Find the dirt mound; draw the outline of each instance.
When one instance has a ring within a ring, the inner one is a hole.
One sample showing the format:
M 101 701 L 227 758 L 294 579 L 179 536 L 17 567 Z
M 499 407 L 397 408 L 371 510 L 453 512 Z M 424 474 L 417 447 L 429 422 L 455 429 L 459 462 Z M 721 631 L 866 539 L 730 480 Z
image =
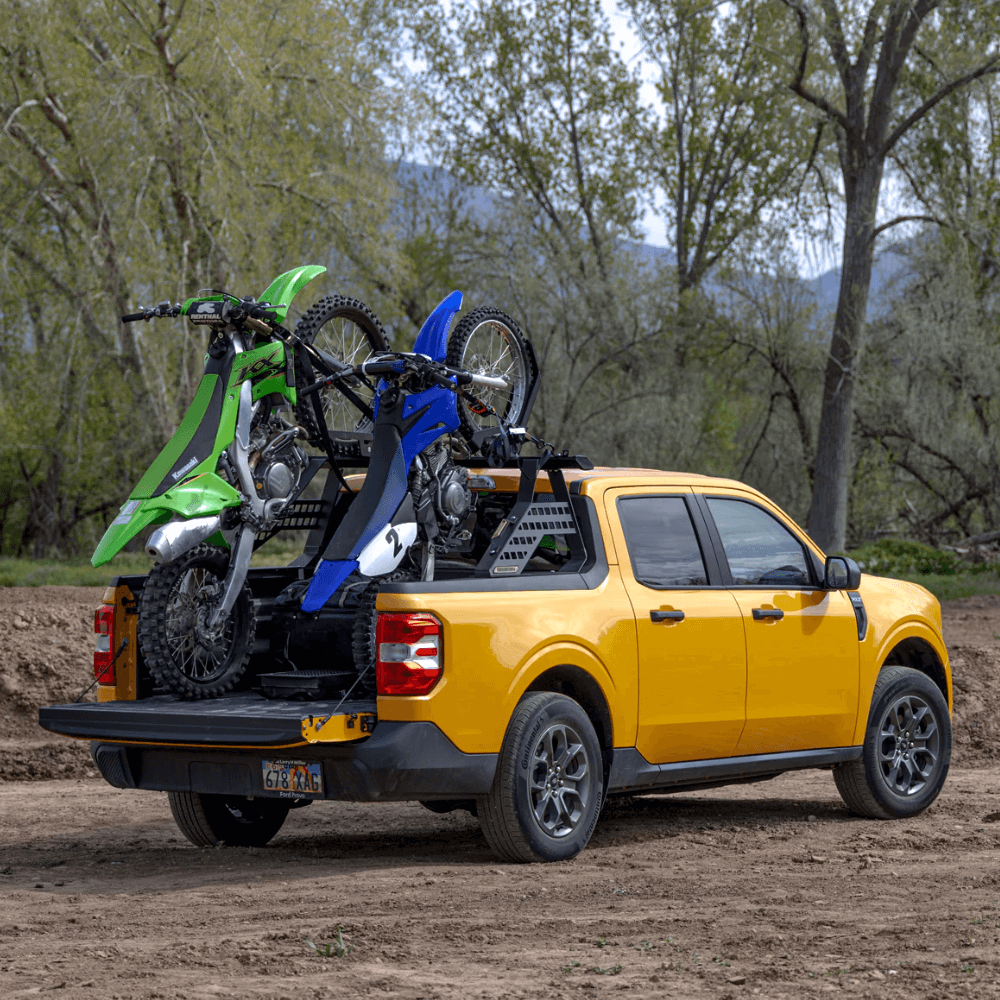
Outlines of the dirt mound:
M 51 747 L 60 764 L 64 763 L 66 740 L 53 736 L 49 740 L 37 724 L 37 711 L 41 705 L 73 701 L 93 678 L 93 616 L 105 589 L 62 586 L 34 588 L 0 588 L 0 741 L 26 740 L 37 746 L 40 740 Z M 63 774 L 57 770 L 47 777 Z M 94 700 L 93 692 L 86 699 Z
M 1000 651 L 985 647 L 956 645 L 949 648 L 953 676 L 954 700 L 953 726 L 954 730 L 953 763 L 965 767 L 979 767 L 1000 762 Z

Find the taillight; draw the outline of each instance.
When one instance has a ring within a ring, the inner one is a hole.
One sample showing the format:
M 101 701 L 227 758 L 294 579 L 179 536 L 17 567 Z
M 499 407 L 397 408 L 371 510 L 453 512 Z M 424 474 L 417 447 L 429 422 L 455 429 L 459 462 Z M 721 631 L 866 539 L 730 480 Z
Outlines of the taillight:
M 94 676 L 100 684 L 115 685 L 115 671 L 113 662 L 114 626 L 114 605 L 105 604 L 96 609 L 94 624 L 95 637 L 94 656 Z
M 432 689 L 441 675 L 441 624 L 436 617 L 427 613 L 378 613 L 376 635 L 377 650 L 376 677 L 377 692 L 381 695 L 424 695 Z

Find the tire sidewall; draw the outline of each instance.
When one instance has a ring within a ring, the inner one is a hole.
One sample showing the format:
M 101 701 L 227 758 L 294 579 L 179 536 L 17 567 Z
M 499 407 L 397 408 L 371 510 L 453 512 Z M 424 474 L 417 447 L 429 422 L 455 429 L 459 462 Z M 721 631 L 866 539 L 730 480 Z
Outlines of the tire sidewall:
M 388 350 L 390 346 L 383 327 L 374 312 L 361 301 L 338 295 L 327 295 L 316 302 L 301 318 L 295 328 L 295 335 L 305 343 L 312 344 L 325 324 L 336 318 L 347 319 L 364 332 L 372 350 Z M 323 448 L 323 435 L 314 412 L 312 400 L 304 399 L 294 406 L 295 418 L 307 430 L 309 443 L 317 447 Z M 305 360 L 305 352 L 299 348 L 294 355 L 294 372 L 296 388 L 300 391 L 309 386 L 315 378 L 310 363 Z M 333 389 L 321 390 L 320 397 L 326 392 L 337 392 Z M 336 432 L 336 428 L 328 428 L 328 432 Z M 358 420 L 363 418 L 359 411 Z
M 513 757 L 512 807 L 518 824 L 530 848 L 540 861 L 566 860 L 577 855 L 590 840 L 600 812 L 603 798 L 603 764 L 599 741 L 589 718 L 579 704 L 566 696 L 553 695 L 550 700 L 523 706 L 528 716 L 519 737 L 506 749 Z M 549 726 L 562 723 L 571 726 L 580 736 L 587 759 L 588 802 L 577 828 L 564 837 L 554 838 L 542 831 L 534 818 L 529 792 L 532 753 L 538 738 Z
M 207 795 L 201 797 L 202 807 L 216 839 L 229 846 L 262 847 L 270 841 L 283 824 L 291 806 L 282 800 L 260 798 L 250 801 L 237 796 Z M 253 818 L 249 821 L 240 821 L 230 810 L 230 806 L 243 807 L 245 802 L 245 807 L 252 811 Z
M 893 679 L 880 689 L 877 685 L 867 726 L 862 757 L 864 765 L 866 782 L 875 801 L 893 818 L 904 818 L 918 814 L 930 806 L 939 794 L 948 773 L 952 747 L 952 733 L 951 720 L 946 701 L 934 681 L 919 671 L 908 669 L 904 675 Z M 884 781 L 878 760 L 880 725 L 889 706 L 900 697 L 907 694 L 916 695 L 925 700 L 934 712 L 941 735 L 939 760 L 930 779 L 920 791 L 911 796 L 901 796 L 893 792 Z
M 458 323 L 448 338 L 446 360 L 449 365 L 461 368 L 464 362 L 464 354 L 468 343 L 476 329 L 483 323 L 493 320 L 503 324 L 509 331 L 521 356 L 526 383 L 520 411 L 516 414 L 503 414 L 506 425 L 514 425 L 522 422 L 524 407 L 529 389 L 537 374 L 531 367 L 530 357 L 525 346 L 525 337 L 517 323 L 508 315 L 500 309 L 490 306 L 482 306 L 465 315 Z M 462 432 L 471 439 L 480 429 L 460 402 L 458 408 Z
M 253 609 L 248 586 L 244 583 L 230 612 L 234 620 L 234 643 L 229 655 L 227 669 L 218 677 L 208 683 L 200 684 L 183 674 L 167 649 L 158 650 L 151 643 L 163 640 L 163 635 L 155 636 L 151 633 L 161 627 L 161 609 L 149 607 L 149 599 L 154 595 L 160 600 L 159 588 L 144 588 L 140 608 L 139 637 L 144 656 L 155 679 L 173 691 L 187 698 L 214 697 L 231 689 L 244 673 L 249 659 L 249 644 L 253 631 Z M 161 598 L 166 601 L 179 575 L 196 566 L 205 566 L 224 579 L 228 567 L 229 553 L 212 546 L 200 545 L 173 562 L 156 568 L 164 577 L 170 571 L 174 578 Z

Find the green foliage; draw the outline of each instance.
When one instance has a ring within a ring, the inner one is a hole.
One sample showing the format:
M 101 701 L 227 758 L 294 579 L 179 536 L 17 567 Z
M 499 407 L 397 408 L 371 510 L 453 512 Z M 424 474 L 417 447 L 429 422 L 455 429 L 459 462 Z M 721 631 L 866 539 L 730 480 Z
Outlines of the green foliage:
M 306 945 L 310 948 L 320 957 L 332 957 L 341 958 L 345 957 L 353 951 L 353 945 L 345 943 L 341 927 L 339 924 L 336 929 L 336 936 L 332 942 L 316 944 L 308 939 L 304 939 Z
M 123 552 L 117 556 L 112 564 L 95 568 L 90 565 L 89 559 L 48 559 L 0 557 L 0 587 L 58 585 L 91 586 L 105 585 L 111 575 L 146 575 L 152 566 L 152 560 L 143 552 Z M 279 534 L 256 550 L 251 559 L 251 567 L 285 566 L 302 553 L 303 539 L 292 540 Z
M 205 336 L 181 321 L 143 328 L 123 327 L 117 317 L 142 302 L 180 299 L 207 285 L 258 295 L 276 274 L 297 263 L 333 263 L 391 284 L 405 263 L 383 239 L 393 178 L 387 150 L 401 97 L 374 74 L 359 33 L 375 14 L 371 3 L 316 4 L 306 0 L 257 0 L 241 4 L 129 4 L 116 0 L 11 0 L 0 50 L 0 235 L 0 311 L 5 319 L 0 336 L 0 465 L 16 493 L 3 524 L 3 551 L 43 553 L 92 546 L 103 522 L 109 518 L 177 424 L 197 384 Z
M 856 549 L 850 553 L 864 571 L 876 575 L 891 576 L 919 574 L 954 575 L 965 565 L 957 553 L 938 549 L 916 541 L 885 538 Z
M 755 231 L 763 216 L 778 202 L 791 202 L 801 185 L 800 174 L 812 148 L 813 117 L 796 104 L 782 77 L 789 22 L 786 9 L 770 0 L 740 0 L 736 3 L 706 4 L 700 0 L 625 0 L 657 74 L 658 113 L 642 119 L 649 172 L 661 193 L 676 252 L 679 289 L 695 288 L 743 235 Z

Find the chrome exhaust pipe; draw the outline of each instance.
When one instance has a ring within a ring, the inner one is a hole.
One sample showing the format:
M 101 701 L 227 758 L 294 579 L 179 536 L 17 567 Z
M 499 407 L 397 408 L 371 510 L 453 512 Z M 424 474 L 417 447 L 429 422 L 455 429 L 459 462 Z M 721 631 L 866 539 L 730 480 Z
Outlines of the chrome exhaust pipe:
M 221 517 L 217 515 L 182 521 L 172 521 L 159 528 L 150 535 L 145 548 L 146 553 L 158 562 L 169 562 L 179 557 L 217 532 L 221 529 Z

